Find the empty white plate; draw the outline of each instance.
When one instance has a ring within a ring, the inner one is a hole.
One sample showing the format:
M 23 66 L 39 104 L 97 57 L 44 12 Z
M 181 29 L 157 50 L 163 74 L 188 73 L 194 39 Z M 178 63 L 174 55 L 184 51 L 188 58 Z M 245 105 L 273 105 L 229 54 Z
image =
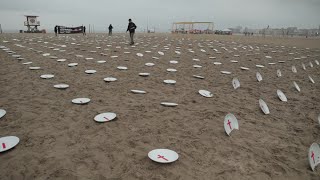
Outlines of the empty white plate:
M 167 84 L 175 84 L 177 82 L 174 80 L 164 80 L 163 82 Z
M 54 85 L 55 88 L 60 89 L 65 89 L 69 87 L 69 85 L 67 84 L 58 84 Z
M 112 77 L 108 77 L 104 78 L 104 81 L 109 82 L 113 82 L 117 80 L 116 78 Z
M 73 99 L 72 102 L 72 103 L 77 104 L 86 104 L 90 102 L 90 99 L 88 98 L 75 98 L 77 99 Z
M 5 117 L 6 111 L 4 109 L 0 109 L 0 117 L 1 119 L 4 115 Z
M 50 79 L 54 77 L 54 75 L 50 74 L 46 74 L 39 76 L 43 79 Z
M 68 64 L 69 67 L 73 67 L 78 65 L 78 63 L 72 63 Z
M 96 70 L 86 70 L 85 73 L 89 74 L 93 74 L 97 72 Z
M 204 90 L 199 90 L 199 92 L 198 90 L 199 94 L 205 97 L 213 97 L 213 95 L 210 91 Z
M 112 112 L 105 112 L 107 113 L 102 113 L 95 116 L 94 119 L 96 122 L 106 122 L 114 120 L 116 118 L 116 114 Z
M 172 68 L 168 68 L 167 71 L 170 72 L 176 72 L 177 70 Z
M 132 93 L 137 94 L 146 94 L 146 91 L 140 90 L 131 90 Z
M 177 106 L 178 104 L 177 103 L 167 102 L 161 102 L 161 105 L 171 107 Z
M 42 68 L 39 67 L 29 67 L 30 70 L 38 70 Z

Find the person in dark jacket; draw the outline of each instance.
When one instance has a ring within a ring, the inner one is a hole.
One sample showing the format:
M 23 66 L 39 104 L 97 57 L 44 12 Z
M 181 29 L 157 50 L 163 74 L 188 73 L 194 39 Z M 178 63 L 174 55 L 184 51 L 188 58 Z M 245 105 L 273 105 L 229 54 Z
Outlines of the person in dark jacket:
M 112 31 L 113 27 L 111 23 L 108 28 L 109 30 L 109 36 L 113 35 L 112 34 Z
M 55 36 L 57 36 L 58 28 L 58 26 L 55 26 L 54 28 Z
M 128 23 L 127 33 L 129 30 L 130 36 L 130 41 L 131 39 L 130 45 L 133 45 L 134 43 L 133 39 L 135 31 L 135 29 L 138 27 L 131 21 L 133 20 L 129 19 L 129 25 Z
M 83 35 L 86 35 L 86 28 L 87 27 L 83 26 Z

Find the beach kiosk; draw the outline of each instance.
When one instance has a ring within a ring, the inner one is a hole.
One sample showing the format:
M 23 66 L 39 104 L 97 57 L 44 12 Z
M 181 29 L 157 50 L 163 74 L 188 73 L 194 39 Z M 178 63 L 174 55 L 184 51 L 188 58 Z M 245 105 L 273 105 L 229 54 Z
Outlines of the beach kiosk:
M 23 32 L 26 33 L 40 33 L 42 32 L 38 30 L 38 26 L 40 26 L 40 21 L 37 21 L 37 17 L 38 17 L 40 16 L 29 15 L 25 15 L 25 16 L 27 19 L 28 20 L 24 22 L 24 26 L 27 26 L 28 30 Z

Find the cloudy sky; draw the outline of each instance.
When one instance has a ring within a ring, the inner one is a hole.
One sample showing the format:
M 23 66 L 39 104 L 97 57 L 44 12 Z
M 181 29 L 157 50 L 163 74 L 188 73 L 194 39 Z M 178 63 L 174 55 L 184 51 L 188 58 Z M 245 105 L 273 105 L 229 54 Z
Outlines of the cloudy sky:
M 143 31 L 147 26 L 156 28 L 156 30 L 166 31 L 171 28 L 172 21 L 213 21 L 215 25 L 215 29 L 223 29 L 240 25 L 244 27 L 255 28 L 261 28 L 269 26 L 272 28 L 295 26 L 301 28 L 318 28 L 320 24 L 320 0 L 112 0 L 20 0 L 0 0 L 0 22 L 4 31 L 9 30 L 27 29 L 22 25 L 25 20 L 24 15 L 38 15 L 41 23 L 40 29 L 46 29 L 52 32 L 54 25 L 76 26 L 94 24 L 95 31 L 104 31 L 110 23 L 114 25 L 115 31 L 125 31 L 128 22 L 128 18 L 132 18 L 138 27 L 138 30 Z

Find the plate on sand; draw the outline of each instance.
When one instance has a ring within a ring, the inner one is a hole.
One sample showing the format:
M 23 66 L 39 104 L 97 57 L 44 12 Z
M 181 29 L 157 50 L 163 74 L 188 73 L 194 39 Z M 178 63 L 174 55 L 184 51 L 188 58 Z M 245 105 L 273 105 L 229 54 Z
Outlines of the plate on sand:
M 172 68 L 168 68 L 167 71 L 170 72 L 176 72 L 177 70 Z
M 231 72 L 227 71 L 221 71 L 222 74 L 231 74 Z
M 224 127 L 226 133 L 228 133 L 226 134 L 230 136 L 231 131 L 235 129 L 239 130 L 239 126 L 238 121 L 234 115 L 230 113 L 229 113 L 225 116 L 224 121 Z
M 295 66 L 292 66 L 292 72 L 297 73 L 297 70 Z
M 310 146 L 308 156 L 310 166 L 313 171 L 314 171 L 315 167 L 320 164 L 320 148 L 318 143 L 314 143 Z
M 210 91 L 204 90 L 199 90 L 199 92 L 198 90 L 199 94 L 203 96 L 208 98 L 213 97 L 213 95 Z
M 219 62 L 213 62 L 214 65 L 221 65 L 223 63 Z
M 132 93 L 137 94 L 146 94 L 146 91 L 140 90 L 131 90 Z
M 143 57 L 143 54 L 141 53 L 136 53 L 137 56 L 142 57 Z
M 153 150 L 148 153 L 148 157 L 152 160 L 159 163 L 171 163 L 175 161 L 179 158 L 179 156 L 176 152 L 169 149 L 157 149 Z
M 300 92 L 301 90 L 297 83 L 294 81 L 293 82 L 293 83 L 297 91 Z
M 139 77 L 140 76 L 146 77 L 150 75 L 150 73 L 139 73 Z
M 282 75 L 281 70 L 279 68 L 277 71 L 277 77 L 281 77 Z
M 102 63 L 106 63 L 106 61 L 104 60 L 101 60 L 97 61 L 97 63 L 102 64 Z
M 261 99 L 259 99 L 259 104 L 261 109 L 264 113 L 265 114 L 270 114 L 269 108 L 268 107 L 266 103 L 264 103 L 266 102 Z
M 315 83 L 315 82 L 311 76 L 309 74 L 308 76 L 309 80 L 313 83 Z
M 178 105 L 177 103 L 167 102 L 161 102 L 161 105 L 169 107 L 174 107 Z
M 168 62 L 172 63 L 170 64 L 177 64 L 178 62 L 179 61 L 172 60 Z
M 262 75 L 258 72 L 256 73 L 256 77 L 258 81 L 258 82 L 262 81 Z
M 69 63 L 68 65 L 69 67 L 73 67 L 78 65 L 78 63 Z
M 240 69 L 245 70 L 249 70 L 249 68 L 245 67 L 240 67 Z
M 163 56 L 165 54 L 163 52 L 159 51 L 158 50 L 158 54 Z
M 5 117 L 6 111 L 4 109 L 0 109 L 0 117 L 1 119 L 4 115 Z
M 122 70 L 127 70 L 128 68 L 124 66 L 118 66 L 117 69 Z
M 20 139 L 18 137 L 14 136 L 8 136 L 4 137 L 1 137 L 0 140 L 0 152 L 3 152 L 11 149 L 12 148 L 13 148 L 19 143 Z
M 176 84 L 176 81 L 174 80 L 164 80 L 163 82 L 166 84 Z
M 193 65 L 194 68 L 201 68 L 203 66 L 197 65 Z
M 39 76 L 43 79 L 50 79 L 54 77 L 54 75 L 52 74 L 46 74 Z
M 277 90 L 277 94 L 280 100 L 284 102 L 287 102 L 287 97 L 285 95 L 281 90 Z
M 39 67 L 29 67 L 30 70 L 38 70 L 42 68 Z
M 72 103 L 77 104 L 86 104 L 90 102 L 90 99 L 88 98 L 75 98 L 77 99 L 73 99 L 72 102 Z
M 32 64 L 32 62 L 24 62 L 26 63 L 21 63 L 24 65 Z
M 117 79 L 113 77 L 108 77 L 104 78 L 104 81 L 108 82 L 112 82 L 117 81 Z
M 67 84 L 57 84 L 53 86 L 55 87 L 53 88 L 62 89 L 66 89 L 70 86 Z
M 65 59 L 58 59 L 57 62 L 65 62 L 67 60 Z
M 232 83 L 232 84 L 235 90 L 236 89 L 240 87 L 240 80 L 239 82 L 238 78 L 233 78 Z
M 204 77 L 199 75 L 193 75 L 193 77 L 200 79 L 204 79 Z
M 89 74 L 93 74 L 97 72 L 96 70 L 86 70 L 85 73 Z
M 107 113 L 102 113 L 95 116 L 94 119 L 96 122 L 106 122 L 114 120 L 116 118 L 116 114 L 112 112 L 105 112 Z
M 155 65 L 154 63 L 147 63 L 144 65 L 151 67 Z

